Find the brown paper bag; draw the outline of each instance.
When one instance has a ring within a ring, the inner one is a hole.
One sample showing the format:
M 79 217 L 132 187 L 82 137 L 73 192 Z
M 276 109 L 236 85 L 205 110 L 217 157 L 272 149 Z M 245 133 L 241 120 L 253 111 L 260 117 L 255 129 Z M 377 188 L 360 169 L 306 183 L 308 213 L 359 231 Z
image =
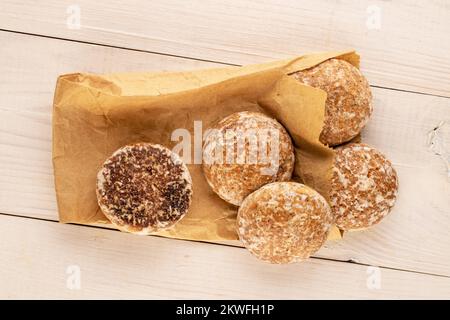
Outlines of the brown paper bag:
M 161 144 L 171 149 L 180 142 L 170 139 L 175 129 L 187 129 L 191 134 L 193 145 L 202 132 L 194 132 L 194 121 L 201 121 L 203 133 L 213 123 L 235 112 L 247 110 L 263 112 L 277 118 L 290 133 L 296 148 L 296 160 L 294 178 L 312 187 L 328 198 L 333 152 L 318 141 L 323 124 L 326 93 L 321 90 L 300 84 L 288 74 L 311 67 L 333 57 L 344 59 L 355 65 L 359 66 L 359 56 L 351 51 L 307 55 L 287 60 L 255 65 L 174 73 L 138 73 L 105 75 L 71 74 L 60 76 L 57 83 L 54 99 L 53 118 L 53 160 L 56 192 L 60 222 L 92 224 L 109 222 L 98 207 L 95 190 L 96 184 L 96 175 L 102 164 L 115 150 L 127 144 L 138 142 L 149 142 Z M 188 164 L 193 181 L 193 197 L 192 204 L 186 216 L 172 228 L 157 234 L 175 238 L 208 241 L 236 240 L 235 223 L 237 208 L 225 202 L 212 192 L 203 176 L 200 164 Z M 341 238 L 336 227 L 330 234 L 331 239 Z

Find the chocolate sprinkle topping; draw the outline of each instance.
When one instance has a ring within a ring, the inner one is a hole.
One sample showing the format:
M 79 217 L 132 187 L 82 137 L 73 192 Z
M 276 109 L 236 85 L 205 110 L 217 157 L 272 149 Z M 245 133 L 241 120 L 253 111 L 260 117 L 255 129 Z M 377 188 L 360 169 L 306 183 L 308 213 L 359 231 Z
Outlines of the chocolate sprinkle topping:
M 190 175 L 187 168 L 178 156 L 166 148 L 159 145 L 143 143 L 126 146 L 116 151 L 104 164 L 97 177 L 97 194 L 99 205 L 107 217 L 121 230 L 135 233 L 148 234 L 172 226 L 186 214 L 190 205 L 192 194 L 192 184 Z

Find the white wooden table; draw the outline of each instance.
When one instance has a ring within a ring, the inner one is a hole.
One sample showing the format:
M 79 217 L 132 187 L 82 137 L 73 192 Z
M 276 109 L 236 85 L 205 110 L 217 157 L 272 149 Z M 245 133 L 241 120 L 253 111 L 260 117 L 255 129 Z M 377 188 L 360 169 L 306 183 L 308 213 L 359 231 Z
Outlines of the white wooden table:
M 0 6 L 0 298 L 288 298 L 450 298 L 450 180 L 447 162 L 450 147 L 450 4 L 448 0 L 342 1 L 210 0 L 95 1 L 25 0 L 1 0 Z M 329 243 L 306 263 L 283 266 L 269 265 L 256 260 L 244 249 L 231 246 L 130 235 L 103 228 L 58 223 L 51 162 L 51 106 L 56 78 L 60 74 L 79 71 L 102 73 L 125 71 L 181 70 L 261 62 L 316 51 L 337 50 L 355 48 L 362 56 L 362 70 L 374 88 L 375 110 L 370 123 L 363 133 L 363 140 L 381 150 L 391 158 L 399 174 L 400 188 L 398 203 L 390 216 L 379 225 L 365 232 L 347 234 L 343 241 Z M 434 143 L 447 143 L 440 156 L 430 148 L 429 133 L 439 126 Z

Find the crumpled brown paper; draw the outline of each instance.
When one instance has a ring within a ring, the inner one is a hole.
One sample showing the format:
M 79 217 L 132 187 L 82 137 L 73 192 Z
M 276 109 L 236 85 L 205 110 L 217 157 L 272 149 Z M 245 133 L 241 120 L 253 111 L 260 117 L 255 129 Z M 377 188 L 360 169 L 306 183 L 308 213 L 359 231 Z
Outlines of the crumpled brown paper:
M 172 148 L 180 141 L 171 141 L 171 134 L 175 129 L 184 128 L 193 133 L 194 121 L 202 121 L 203 132 L 213 123 L 235 112 L 246 110 L 263 112 L 276 118 L 285 126 L 293 139 L 296 149 L 295 178 L 314 188 L 327 198 L 333 157 L 333 151 L 317 141 L 323 125 L 326 92 L 301 84 L 287 75 L 308 68 L 334 57 L 344 59 L 359 67 L 359 56 L 352 51 L 344 51 L 305 55 L 292 59 L 242 67 L 234 67 L 174 73 L 138 73 L 99 75 L 77 73 L 60 76 L 57 83 L 54 99 L 53 118 L 53 160 L 56 192 L 60 222 L 92 224 L 109 222 L 98 207 L 95 190 L 97 173 L 103 162 L 117 149 L 127 144 L 138 142 L 153 142 Z M 237 208 L 227 203 L 214 194 L 204 178 L 200 164 L 189 164 L 189 169 L 193 180 L 194 190 L 192 204 L 187 215 L 172 228 L 157 234 L 175 238 L 209 241 L 236 240 L 235 223 Z M 336 227 L 330 234 L 331 239 L 341 238 Z

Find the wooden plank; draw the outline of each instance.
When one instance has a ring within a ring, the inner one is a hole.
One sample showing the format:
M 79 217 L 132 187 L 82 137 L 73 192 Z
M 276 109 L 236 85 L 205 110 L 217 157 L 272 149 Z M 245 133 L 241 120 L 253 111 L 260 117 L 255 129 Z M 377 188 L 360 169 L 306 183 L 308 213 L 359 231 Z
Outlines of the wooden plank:
M 9 62 L 0 64 L 0 73 L 2 77 L 0 83 L 0 144 L 5 147 L 0 154 L 0 162 L 11 164 L 0 169 L 2 191 L 0 194 L 1 212 L 23 215 L 35 214 L 38 218 L 57 219 L 57 213 L 51 164 L 51 119 L 53 95 L 57 77 L 62 74 L 80 71 L 98 73 L 106 73 L 132 71 L 171 71 L 213 67 L 219 65 L 205 62 L 125 50 L 120 50 L 99 46 L 87 45 L 4 32 L 0 32 L 0 42 L 7 45 L 0 50 L 0 60 Z
M 450 223 L 450 172 L 445 162 L 431 151 L 428 139 L 430 132 L 444 120 L 450 120 L 450 100 L 441 98 L 376 89 L 374 89 L 375 105 L 372 118 L 362 135 L 363 141 L 378 148 L 392 160 L 398 174 L 400 185 L 398 199 L 392 213 L 382 223 L 365 231 L 347 233 L 342 241 L 330 243 L 320 251 L 319 256 L 355 261 L 371 264 L 384 263 L 397 268 L 408 265 L 420 266 L 420 270 L 450 275 L 450 237 L 447 230 Z M 450 142 L 450 130 L 447 130 L 442 138 Z
M 392 215 L 381 224 L 363 233 L 347 234 L 345 241 L 328 243 L 318 254 L 322 257 L 343 260 L 355 260 L 362 263 L 446 275 L 450 275 L 450 238 L 447 228 L 450 222 L 450 189 L 446 174 L 446 167 L 439 157 L 430 152 L 426 143 L 428 132 L 449 115 L 450 99 L 374 88 L 375 110 L 373 118 L 364 132 L 364 140 L 380 149 L 392 159 L 400 177 L 400 197 Z M 10 43 L 6 50 L 0 51 L 0 59 L 9 63 L 0 65 L 0 74 L 7 75 L 8 82 L 0 82 L 0 116 L 1 126 L 0 143 L 2 152 L 0 156 L 0 212 L 50 219 L 57 219 L 51 164 L 51 105 L 55 79 L 59 73 L 77 70 L 99 72 L 133 69 L 137 66 L 142 70 L 201 67 L 203 62 L 135 52 L 131 60 L 127 51 L 58 40 L 4 33 L 0 33 L 0 41 Z
M 223 246 L 132 235 L 106 230 L 65 225 L 16 217 L 0 216 L 0 232 L 2 236 L 0 261 L 2 268 L 0 275 L 0 298 L 103 298 L 204 299 L 208 298 L 229 299 L 296 299 L 319 298 L 450 298 L 450 278 L 385 269 L 374 269 L 359 265 L 316 259 L 311 259 L 304 263 L 278 266 L 260 262 L 243 249 Z M 80 274 L 79 283 L 73 277 Z
M 31 0 L 3 0 L 0 4 L 0 28 L 150 51 L 237 64 L 253 63 L 315 51 L 338 50 L 355 47 L 363 56 L 362 68 L 373 85 L 450 96 L 450 62 L 448 58 L 450 25 L 450 7 L 447 0 L 430 1 L 418 0 L 385 1 L 379 0 L 347 1 L 308 0 L 304 1 L 288 0 L 281 3 L 275 0 L 189 1 L 170 0 L 134 1 L 132 5 L 125 1 L 94 1 L 82 0 L 75 3 L 52 0 L 41 1 L 38 6 Z M 76 17 L 79 10 L 80 29 L 76 29 Z

